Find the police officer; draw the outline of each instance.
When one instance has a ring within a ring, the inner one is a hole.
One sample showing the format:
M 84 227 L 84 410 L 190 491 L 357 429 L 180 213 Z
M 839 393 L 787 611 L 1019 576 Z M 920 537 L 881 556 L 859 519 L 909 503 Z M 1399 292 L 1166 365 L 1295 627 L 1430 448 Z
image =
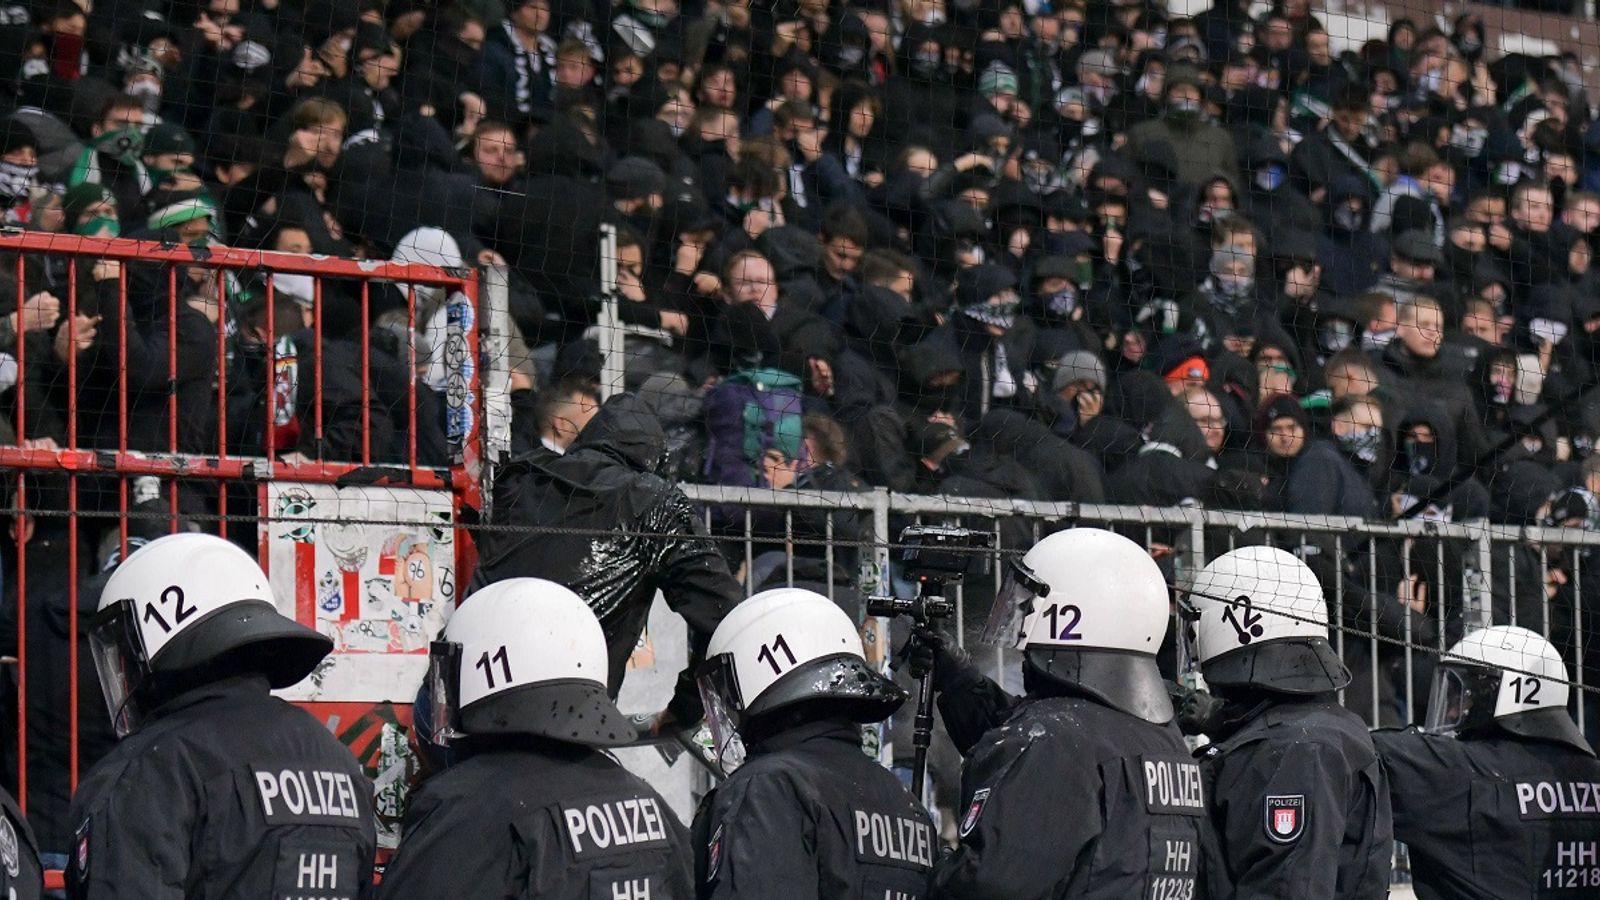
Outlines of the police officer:
M 332 649 L 332 640 L 279 614 L 266 575 L 248 553 L 215 536 L 186 533 L 159 538 L 130 555 L 108 578 L 90 634 L 90 645 L 120 743 L 86 776 L 72 802 L 71 821 L 77 823 L 66 879 L 72 898 L 167 898 L 244 896 L 274 899 L 310 896 L 348 900 L 369 897 L 376 839 L 370 785 L 354 757 L 314 717 L 268 693 L 301 681 Z
M 714 632 L 699 681 L 720 760 L 733 774 L 704 800 L 693 824 L 699 898 L 888 898 L 919 900 L 925 896 L 927 875 L 938 849 L 930 818 L 895 776 L 862 753 L 860 723 L 883 721 L 906 700 L 905 692 L 866 664 L 858 631 L 848 615 L 825 597 L 804 589 L 784 588 L 761 592 L 735 607 Z
M 1386 780 L 1363 720 L 1338 705 L 1336 692 L 1350 682 L 1350 674 L 1328 641 L 1327 607 L 1319 580 L 1299 558 L 1275 547 L 1251 546 L 1225 553 L 1202 570 L 1191 587 L 1188 604 L 1195 621 L 1195 651 L 1208 687 L 1218 700 L 1208 721 L 1193 723 L 1213 741 L 1199 754 L 1210 804 L 1211 825 L 1206 837 L 1206 875 L 1212 900 L 1266 896 L 1308 898 L 1384 898 L 1388 892 L 1393 835 Z
M 1200 839 L 1206 808 L 1200 770 L 1184 744 L 1155 658 L 1170 621 L 1168 591 L 1159 567 L 1142 547 L 1112 532 L 1082 527 L 1048 536 L 1007 569 L 990 633 L 1024 650 L 1023 674 L 1026 693 L 1001 726 L 982 736 L 963 771 L 958 848 L 937 864 L 932 881 L 933 897 L 1076 898 L 1195 897 L 1200 876 Z
M 540 578 L 512 578 L 476 591 L 454 614 L 431 652 L 430 680 L 433 684 L 435 741 L 449 742 L 461 760 L 424 783 L 411 800 L 399 849 L 386 871 L 380 893 L 384 900 L 458 897 L 687 900 L 691 895 L 687 832 L 653 788 L 597 749 L 628 744 L 636 732 L 607 695 L 607 646 L 601 626 L 584 601 L 567 588 Z
M 1510 900 L 1514 898 L 1592 898 L 1600 894 L 1600 762 L 1566 711 L 1569 697 L 1568 670 L 1548 640 L 1521 627 L 1498 626 L 1471 632 L 1447 652 L 1436 669 L 1426 728 L 1386 729 L 1374 732 L 1374 744 L 1389 774 L 1396 837 L 1409 846 L 1415 892 L 1420 900 Z
M 13 797 L 5 789 L 0 789 L 0 898 L 7 900 L 39 900 L 43 887 L 43 871 L 34 834 Z

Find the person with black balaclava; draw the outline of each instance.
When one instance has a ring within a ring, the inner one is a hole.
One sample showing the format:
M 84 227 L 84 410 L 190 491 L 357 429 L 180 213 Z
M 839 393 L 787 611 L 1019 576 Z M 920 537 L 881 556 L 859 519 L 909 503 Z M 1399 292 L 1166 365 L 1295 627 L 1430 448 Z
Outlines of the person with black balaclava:
M 1293 183 L 1289 176 L 1289 160 L 1275 136 L 1257 133 L 1246 148 L 1245 161 L 1248 170 L 1247 189 L 1240 205 L 1240 211 L 1270 234 L 1276 236 L 1291 228 L 1315 233 L 1323 226 L 1323 216 L 1319 210 Z
M 946 62 L 947 32 L 941 28 L 919 23 L 908 26 L 900 43 L 895 71 L 882 88 L 884 122 L 882 134 L 909 135 L 920 129 L 934 147 L 953 147 L 960 143 L 960 131 L 956 124 L 963 111 L 963 93 L 954 85 L 954 71 Z
M 1394 839 L 1387 780 L 1363 721 L 1338 703 L 1338 694 L 1352 679 L 1329 640 L 1329 613 L 1322 586 L 1310 568 L 1294 555 L 1274 547 L 1254 546 L 1227 552 L 1202 569 L 1189 590 L 1182 617 L 1194 624 L 1194 653 L 1212 696 L 1191 695 L 1180 711 L 1179 724 L 1189 734 L 1204 734 L 1212 740 L 1199 755 L 1211 826 L 1202 835 L 1208 896 L 1222 900 L 1256 897 L 1386 898 Z
M 1137 161 L 1150 158 L 1155 146 L 1165 143 L 1176 160 L 1175 176 L 1179 183 L 1196 186 L 1213 173 L 1237 171 L 1236 152 L 1232 138 L 1226 129 L 1204 119 L 1201 86 L 1193 70 L 1178 69 L 1167 74 L 1163 92 L 1165 108 L 1161 118 L 1138 124 L 1128 131 L 1128 154 Z
M 964 374 L 959 409 L 951 410 L 970 431 L 991 409 L 1001 406 L 1030 406 L 1037 383 L 1028 368 L 1033 330 L 1030 322 L 1019 325 L 1019 303 L 1015 275 L 996 265 L 981 265 L 960 271 L 955 298 L 959 311 L 946 326 L 930 338 L 954 350 L 961 360 Z
M 23 226 L 28 221 L 27 209 L 30 198 L 30 192 L 38 172 L 38 142 L 29 128 L 14 117 L 0 121 L 0 220 L 9 225 Z
M 1382 276 L 1390 255 L 1389 243 L 1383 236 L 1372 232 L 1368 226 L 1372 204 L 1370 183 L 1363 174 L 1347 174 L 1338 175 L 1329 187 L 1325 203 L 1327 218 L 1317 242 L 1317 258 L 1322 267 L 1324 282 L 1333 293 L 1342 297 L 1353 297 L 1366 291 Z
M 1546 405 L 1537 402 L 1524 404 L 1518 396 L 1517 383 L 1521 366 L 1517 354 L 1509 349 L 1497 349 L 1480 358 L 1472 373 L 1473 397 L 1477 414 L 1483 425 L 1487 458 L 1478 461 L 1479 468 L 1486 472 L 1495 472 L 1520 459 L 1528 459 L 1549 465 L 1557 461 L 1556 449 L 1559 436 L 1559 424 Z

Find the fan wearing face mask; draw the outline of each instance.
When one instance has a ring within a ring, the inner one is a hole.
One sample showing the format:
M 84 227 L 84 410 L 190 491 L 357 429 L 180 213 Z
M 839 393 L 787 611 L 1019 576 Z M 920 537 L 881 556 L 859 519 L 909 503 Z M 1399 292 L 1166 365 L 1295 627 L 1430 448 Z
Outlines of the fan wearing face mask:
M 38 143 L 32 132 L 24 125 L 12 118 L 0 123 L 0 215 L 6 224 L 19 225 L 28 221 L 29 195 L 37 176 Z
M 1348 297 L 1359 295 L 1369 289 L 1382 275 L 1389 256 L 1388 242 L 1380 235 L 1372 233 L 1367 226 L 1372 204 L 1370 182 L 1362 175 L 1342 175 L 1328 188 L 1323 206 L 1325 218 L 1318 241 L 1318 259 L 1323 268 L 1323 284 L 1336 295 Z
M 1162 117 L 1135 125 L 1128 133 L 1128 152 L 1134 160 L 1149 160 L 1156 145 L 1164 143 L 1170 147 L 1175 161 L 1175 174 L 1178 182 L 1196 186 L 1213 173 L 1237 171 L 1236 148 L 1228 130 L 1205 117 L 1202 89 L 1193 69 L 1175 68 L 1165 76 Z
M 1016 276 L 1002 266 L 984 264 L 961 270 L 956 285 L 956 310 L 948 324 L 929 339 L 956 351 L 963 366 L 961 408 L 954 411 L 962 427 L 970 433 L 991 410 L 1002 407 L 1031 407 L 1039 384 L 1036 377 L 1029 369 L 1036 329 L 1023 312 Z
M 1241 205 L 1243 213 L 1275 236 L 1290 228 L 1313 233 L 1321 228 L 1323 219 L 1318 209 L 1292 182 L 1289 176 L 1289 161 L 1277 138 L 1262 132 L 1251 140 L 1246 155 L 1249 181 Z

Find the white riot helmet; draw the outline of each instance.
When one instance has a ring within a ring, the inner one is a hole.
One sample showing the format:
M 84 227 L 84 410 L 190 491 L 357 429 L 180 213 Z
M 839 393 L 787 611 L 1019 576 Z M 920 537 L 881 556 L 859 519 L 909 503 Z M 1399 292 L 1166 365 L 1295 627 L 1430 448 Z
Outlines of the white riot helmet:
M 814 702 L 832 712 L 844 713 L 857 722 L 878 722 L 892 714 L 907 698 L 906 692 L 866 663 L 858 627 L 842 609 L 819 593 L 797 588 L 779 588 L 758 593 L 735 606 L 716 628 L 709 643 L 706 662 L 699 669 L 699 685 L 721 764 L 731 771 L 740 760 L 739 732 L 752 739 L 752 723 L 779 711 Z
M 91 649 L 116 733 L 121 737 L 137 729 L 152 705 L 168 698 L 151 695 L 155 677 L 189 672 L 197 681 L 210 674 L 220 678 L 224 672 L 206 673 L 208 667 L 227 666 L 232 672 L 265 674 L 273 688 L 289 687 L 308 675 L 333 648 L 331 639 L 280 614 L 267 577 L 255 559 L 238 546 L 222 538 L 195 532 L 160 537 L 135 551 L 113 571 L 102 592 L 97 613 L 89 635 Z
M 511 734 L 530 735 L 587 746 L 621 746 L 636 738 L 636 729 L 616 707 L 607 692 L 608 652 L 603 630 L 593 612 L 577 594 L 560 584 L 537 578 L 514 578 L 496 582 L 471 594 L 451 616 L 440 639 L 431 646 L 429 675 L 434 743 L 442 745 L 462 736 Z
M 1551 642 L 1533 631 L 1515 626 L 1496 626 L 1471 632 L 1451 647 L 1436 669 L 1426 729 L 1436 733 L 1465 735 L 1495 726 L 1521 736 L 1554 740 L 1592 753 L 1568 712 L 1569 671 Z
M 1169 591 L 1159 567 L 1144 548 L 1117 533 L 1094 528 L 1076 528 L 1044 537 L 1020 559 L 1009 562 L 984 638 L 986 642 L 1026 650 L 1025 663 L 1033 672 L 1093 696 L 1119 710 L 1158 724 L 1174 718 L 1168 693 L 1154 661 L 1170 623 Z
M 1189 591 L 1186 606 L 1195 622 L 1195 652 L 1208 686 L 1219 687 L 1248 685 L 1287 694 L 1319 694 L 1341 689 L 1350 683 L 1351 675 L 1328 640 L 1328 610 L 1321 583 L 1302 559 L 1275 547 L 1254 546 L 1235 549 L 1215 559 L 1199 573 Z

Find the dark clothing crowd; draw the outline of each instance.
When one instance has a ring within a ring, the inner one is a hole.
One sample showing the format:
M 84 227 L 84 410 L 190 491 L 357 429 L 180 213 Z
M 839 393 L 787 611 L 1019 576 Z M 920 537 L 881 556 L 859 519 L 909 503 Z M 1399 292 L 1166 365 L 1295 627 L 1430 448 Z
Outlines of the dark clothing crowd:
M 1340 48 L 1303 2 L 1282 2 L 1256 18 L 1235 1 L 1183 18 L 1142 3 L 742 2 L 651 0 L 239 3 L 16 4 L 0 50 L 0 103 L 7 103 L 0 194 L 7 223 L 33 232 L 147 238 L 198 249 L 219 246 L 440 265 L 509 267 L 514 451 L 565 450 L 594 408 L 599 313 L 616 301 L 628 388 L 652 399 L 668 431 L 671 476 L 734 486 L 851 488 L 1362 516 L 1539 523 L 1562 488 L 1576 489 L 1583 524 L 1600 520 L 1600 469 L 1586 463 L 1600 431 L 1600 319 L 1590 241 L 1600 222 L 1600 141 L 1575 54 L 1490 56 L 1481 20 L 1464 14 L 1447 31 L 1401 19 L 1382 38 Z M 452 290 L 256 272 L 28 254 L 0 270 L 1 350 L 30 410 L 18 442 L 65 441 L 74 398 L 80 446 L 117 442 L 116 391 L 127 387 L 130 450 L 163 451 L 296 454 L 308 459 L 448 462 L 460 427 L 447 399 Z M 77 356 L 76 399 L 61 371 Z
M 1305 0 L 1223 0 L 1189 18 L 1150 0 L 251 0 L 17 0 L 0 5 L 0 215 L 8 234 L 138 238 L 189 251 L 193 264 L 17 250 L 0 238 L 0 445 L 438 466 L 459 462 L 473 413 L 461 405 L 462 329 L 486 320 L 456 288 L 309 276 L 292 263 L 311 256 L 505 270 L 511 339 L 484 368 L 507 373 L 511 461 L 507 508 L 523 521 L 555 526 L 580 494 L 600 523 L 617 514 L 593 482 L 622 447 L 584 433 L 620 345 L 622 383 L 660 422 L 648 458 L 627 458 L 661 532 L 753 540 L 741 577 L 753 589 L 785 579 L 846 588 L 865 524 L 844 516 L 695 509 L 668 487 L 683 480 L 746 488 L 897 492 L 1450 522 L 1600 529 L 1600 131 L 1578 51 L 1495 54 L 1479 17 L 1393 22 L 1384 37 L 1357 43 L 1329 32 Z M 1345 603 L 1336 618 L 1371 635 L 1340 648 L 1355 677 L 1347 702 L 1373 723 L 1416 719 L 1432 671 L 1376 636 L 1444 647 L 1466 630 L 1466 584 L 1478 584 L 1495 621 L 1538 623 L 1573 666 L 1597 672 L 1600 557 L 1575 547 L 1502 545 L 1488 567 L 1463 544 L 1345 541 L 1303 536 L 1298 551 Z M 172 492 L 187 514 L 255 515 L 254 493 L 187 479 Z M 704 578 L 682 605 L 698 610 L 732 582 L 694 549 L 621 548 Z M 42 515 L 17 525 L 28 556 L 60 557 L 66 520 Z M 126 487 L 87 475 L 69 487 L 82 510 L 116 511 Z M 68 484 L 31 475 L 19 500 L 31 511 L 65 509 Z M 276 252 L 252 268 L 207 266 L 219 247 Z M 88 552 L 55 590 L 92 579 L 109 554 Z M 134 506 L 167 496 L 153 479 L 132 486 Z M 66 600 L 29 614 L 66 630 Z M 593 568 L 621 594 L 653 585 Z M 640 608 L 605 623 L 636 634 Z M 842 554 L 800 551 L 827 537 Z M 1171 550 L 1183 533 L 1146 535 Z

